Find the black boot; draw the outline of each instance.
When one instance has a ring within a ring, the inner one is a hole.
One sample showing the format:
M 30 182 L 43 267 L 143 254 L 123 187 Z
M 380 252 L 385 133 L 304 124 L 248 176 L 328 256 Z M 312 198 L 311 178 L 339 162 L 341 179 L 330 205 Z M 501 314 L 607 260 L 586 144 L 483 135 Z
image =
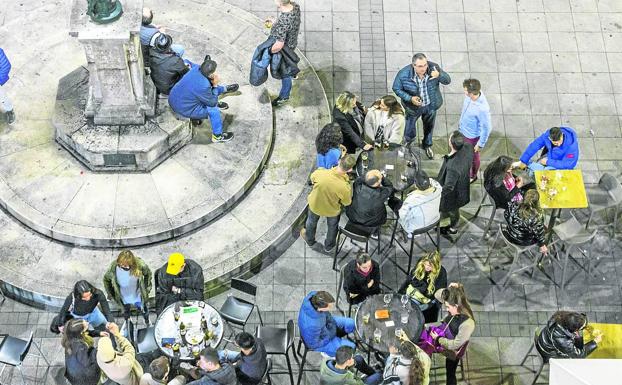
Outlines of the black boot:
M 15 114 L 13 110 L 11 110 L 6 112 L 6 116 L 8 124 L 12 125 L 15 121 Z

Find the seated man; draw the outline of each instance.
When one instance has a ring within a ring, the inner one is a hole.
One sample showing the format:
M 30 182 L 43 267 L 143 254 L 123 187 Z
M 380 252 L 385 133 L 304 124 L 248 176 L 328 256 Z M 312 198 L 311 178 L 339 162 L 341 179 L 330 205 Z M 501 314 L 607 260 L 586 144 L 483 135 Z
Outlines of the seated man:
M 360 253 L 355 258 L 346 265 L 344 272 L 344 280 L 343 287 L 348 299 L 349 304 L 358 304 L 364 301 L 368 296 L 380 293 L 380 268 L 378 263 L 372 260 L 370 255 L 366 253 Z
M 174 253 L 169 256 L 168 263 L 157 270 L 154 275 L 156 285 L 155 289 L 156 311 L 159 315 L 164 308 L 178 301 L 187 300 L 198 300 L 202 301 L 204 298 L 204 278 L 201 266 L 193 260 L 187 259 L 180 253 Z
M 200 66 L 195 66 L 179 80 L 171 90 L 169 96 L 169 104 L 172 110 L 179 115 L 192 119 L 195 125 L 201 125 L 201 120 L 209 117 L 212 128 L 212 142 L 227 142 L 233 139 L 234 134 L 229 132 L 225 133 L 222 132 L 223 124 L 219 109 L 219 106 L 224 109 L 228 107 L 225 102 L 218 103 L 218 96 L 226 92 L 233 92 L 238 90 L 239 84 L 231 84 L 227 86 L 219 86 L 219 77 L 215 72 L 218 64 L 207 55 Z
M 187 373 L 195 380 L 187 384 L 189 385 L 238 385 L 238 383 L 234 368 L 228 363 L 220 363 L 218 353 L 215 349 L 209 347 L 201 351 L 198 363 L 199 368 L 194 368 Z
M 387 214 L 385 204 L 389 198 L 393 195 L 394 189 L 392 184 L 388 179 L 383 177 L 382 173 L 378 170 L 369 170 L 364 177 L 360 177 L 354 182 L 353 189 L 353 196 L 351 205 L 347 207 L 346 212 L 348 218 L 353 224 L 361 226 L 370 230 L 377 228 L 385 223 L 387 219 Z
M 152 23 L 154 15 L 152 10 L 148 8 L 143 8 L 143 11 L 141 27 L 139 32 L 141 45 L 144 53 L 149 53 L 145 51 L 147 51 L 150 46 L 154 46 L 153 44 L 154 40 L 154 36 L 159 33 L 163 34 L 166 32 L 164 27 L 153 25 Z M 171 50 L 180 57 L 182 57 L 184 53 L 184 47 L 178 44 L 171 45 Z
M 170 365 L 168 358 L 164 356 L 160 356 L 152 361 L 149 367 L 150 373 L 144 373 L 140 379 L 140 385 L 186 385 L 186 378 L 182 375 L 177 375 L 176 377 L 169 381 Z
M 171 50 L 172 39 L 170 35 L 160 34 L 155 41 L 154 47 L 149 49 L 150 63 L 150 75 L 156 88 L 161 94 L 168 95 L 173 87 L 189 70 L 189 68 L 184 61 Z
M 578 139 L 573 129 L 569 127 L 552 127 L 537 138 L 531 143 L 520 157 L 520 162 L 514 166 L 523 168 L 526 164 L 531 171 L 559 169 L 574 169 L 579 159 L 579 150 Z M 532 157 L 540 150 L 543 150 L 540 158 L 536 162 L 529 163 Z
M 334 307 L 335 300 L 332 295 L 325 291 L 311 291 L 304 299 L 299 312 L 298 323 L 302 339 L 306 345 L 310 350 L 322 352 L 334 358 L 338 347 L 345 345 L 355 348 L 355 344 L 351 341 L 344 337 L 349 333 L 353 332 L 355 328 L 355 323 L 352 318 L 340 317 L 333 317 L 329 311 Z
M 414 183 L 415 189 L 409 193 L 399 211 L 399 222 L 409 238 L 411 238 L 414 231 L 430 226 L 440 219 L 440 214 L 439 210 L 442 188 L 440 184 L 435 180 L 431 178 L 422 170 L 418 170 L 414 177 Z
M 240 348 L 240 352 L 224 350 L 218 352 L 220 359 L 231 363 L 235 366 L 236 375 L 241 385 L 256 385 L 260 383 L 267 366 L 267 353 L 264 345 L 261 339 L 255 337 L 251 334 L 247 332 L 241 332 L 235 336 L 235 345 Z
M 342 346 L 337 349 L 335 358 L 322 361 L 320 368 L 320 385 L 377 385 L 381 383 L 382 378 L 382 374 L 376 372 L 367 366 L 366 371 L 361 370 L 360 365 L 364 363 L 363 358 L 359 355 L 354 356 L 354 348 L 347 346 Z M 364 379 L 354 374 L 349 368 L 356 367 L 360 372 L 367 375 Z

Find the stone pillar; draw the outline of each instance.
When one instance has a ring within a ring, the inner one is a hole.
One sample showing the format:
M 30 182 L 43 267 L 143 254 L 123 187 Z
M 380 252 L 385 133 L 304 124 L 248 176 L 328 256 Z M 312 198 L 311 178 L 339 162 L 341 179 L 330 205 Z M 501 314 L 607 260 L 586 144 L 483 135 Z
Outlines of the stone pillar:
M 84 113 L 87 118 L 93 118 L 94 125 L 120 125 L 145 124 L 145 116 L 150 117 L 154 115 L 155 101 L 155 89 L 150 78 L 145 76 L 139 37 L 142 14 L 143 0 L 124 0 L 124 14 L 120 19 L 109 24 L 97 24 L 91 21 L 87 14 L 87 0 L 74 0 L 70 22 L 70 35 L 78 38 L 85 50 L 89 75 L 89 89 L 88 98 Z

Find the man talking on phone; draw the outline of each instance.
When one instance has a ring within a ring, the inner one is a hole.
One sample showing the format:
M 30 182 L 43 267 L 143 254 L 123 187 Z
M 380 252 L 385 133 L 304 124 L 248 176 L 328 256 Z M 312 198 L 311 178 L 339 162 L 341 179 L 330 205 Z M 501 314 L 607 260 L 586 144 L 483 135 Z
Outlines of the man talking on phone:
M 442 106 L 443 100 L 440 90 L 440 84 L 447 85 L 451 83 L 451 78 L 438 64 L 428 61 L 424 53 L 417 53 L 413 56 L 411 64 L 401 69 L 395 77 L 392 89 L 401 100 L 406 112 L 405 133 L 405 142 L 410 142 L 416 137 L 416 121 L 421 117 L 423 125 L 423 135 L 421 146 L 425 151 L 428 158 L 433 160 L 434 154 L 432 148 L 432 138 L 436 115 L 436 111 Z
M 216 72 L 217 64 L 208 54 L 200 66 L 194 65 L 175 85 L 171 90 L 168 99 L 171 109 L 177 114 L 183 117 L 190 118 L 194 125 L 200 125 L 203 119 L 210 118 L 212 129 L 212 142 L 227 142 L 233 139 L 234 134 L 230 132 L 223 132 L 223 123 L 219 109 L 228 109 L 228 104 L 218 101 L 218 96 L 225 93 L 234 92 L 239 89 L 239 85 L 235 83 L 228 85 L 220 85 L 220 78 Z

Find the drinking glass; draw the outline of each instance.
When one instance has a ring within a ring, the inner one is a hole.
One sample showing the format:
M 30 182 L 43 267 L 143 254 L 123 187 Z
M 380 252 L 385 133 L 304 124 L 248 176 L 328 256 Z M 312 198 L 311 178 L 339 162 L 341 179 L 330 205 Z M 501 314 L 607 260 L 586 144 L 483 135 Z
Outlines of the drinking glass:
M 401 339 L 401 338 L 403 331 L 401 328 L 396 328 L 395 331 L 395 335 L 398 340 Z
M 407 312 L 402 312 L 401 315 L 401 319 L 400 319 L 402 324 L 407 324 L 409 319 L 409 313 Z
M 404 309 L 405 307 L 406 309 L 406 304 L 408 303 L 409 299 L 408 295 L 404 294 L 403 294 L 400 299 Z
M 385 294 L 383 298 L 383 300 L 385 304 L 386 307 L 388 307 L 392 299 L 392 294 Z
M 374 340 L 377 344 L 378 343 L 380 342 L 382 333 L 381 333 L 380 329 L 376 328 L 374 331 Z

